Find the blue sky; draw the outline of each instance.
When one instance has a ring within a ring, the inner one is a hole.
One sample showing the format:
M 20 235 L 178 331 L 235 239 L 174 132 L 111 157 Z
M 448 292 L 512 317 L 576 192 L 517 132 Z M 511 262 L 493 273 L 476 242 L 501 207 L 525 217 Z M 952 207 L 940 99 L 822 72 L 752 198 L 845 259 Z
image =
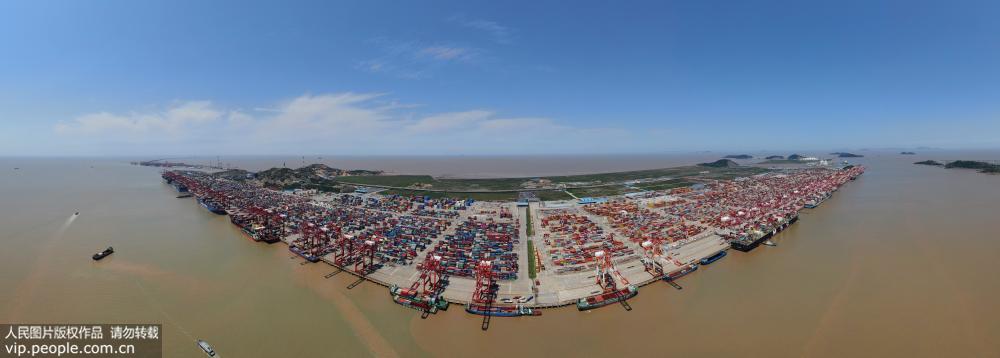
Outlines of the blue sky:
M 267 4 L 221 1 L 7 1 L 0 3 L 0 155 L 241 154 L 476 154 L 605 153 L 716 150 L 798 150 L 891 147 L 1000 148 L 1000 11 L 1000 3 L 987 1 L 747 1 L 562 2 L 548 1 L 512 2 L 389 2 L 373 1 L 275 2 Z

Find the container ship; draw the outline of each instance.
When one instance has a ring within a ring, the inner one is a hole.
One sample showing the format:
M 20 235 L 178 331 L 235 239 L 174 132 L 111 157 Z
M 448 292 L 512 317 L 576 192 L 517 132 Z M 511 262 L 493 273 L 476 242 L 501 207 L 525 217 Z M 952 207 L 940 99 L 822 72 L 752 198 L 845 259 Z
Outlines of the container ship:
M 320 257 L 307 252 L 295 246 L 290 246 L 289 249 L 292 252 L 302 257 L 308 261 L 315 263 L 319 261 Z
M 638 288 L 634 285 L 629 285 L 626 287 L 617 291 L 607 292 L 599 295 L 578 299 L 577 306 L 578 310 L 583 311 L 598 308 L 632 298 L 638 294 Z
M 236 226 L 251 240 L 257 242 L 265 242 L 269 244 L 275 243 L 280 241 L 280 233 L 279 229 L 270 229 L 264 225 L 253 222 L 238 214 L 230 213 L 230 221 Z
M 448 310 L 449 302 L 437 296 L 421 296 L 412 290 L 406 288 L 402 288 L 397 285 L 391 285 L 390 292 L 393 297 L 394 302 L 403 306 L 424 312 L 435 313 L 439 310 Z
M 466 310 L 468 313 L 486 316 L 508 317 L 527 316 L 540 316 L 542 311 L 521 305 L 511 306 L 488 306 L 480 304 L 470 304 L 466 306 Z
M 694 263 L 687 265 L 680 269 L 667 274 L 663 278 L 664 281 L 671 282 L 697 270 L 698 268 L 698 264 Z
M 730 244 L 732 248 L 742 252 L 748 252 L 756 248 L 761 244 L 773 237 L 776 234 L 782 231 L 792 224 L 796 222 L 799 218 L 798 214 L 796 214 L 787 220 L 782 220 L 782 222 L 766 233 L 755 238 L 750 235 L 745 235 L 737 239 L 733 240 Z
M 703 265 L 708 265 L 719 260 L 727 255 L 727 253 L 725 250 L 721 250 L 711 256 L 703 258 L 700 260 L 700 264 Z
M 221 205 L 210 199 L 202 197 L 197 198 L 198 203 L 209 211 L 216 214 L 220 215 L 224 215 L 227 213 L 225 209 L 223 209 Z

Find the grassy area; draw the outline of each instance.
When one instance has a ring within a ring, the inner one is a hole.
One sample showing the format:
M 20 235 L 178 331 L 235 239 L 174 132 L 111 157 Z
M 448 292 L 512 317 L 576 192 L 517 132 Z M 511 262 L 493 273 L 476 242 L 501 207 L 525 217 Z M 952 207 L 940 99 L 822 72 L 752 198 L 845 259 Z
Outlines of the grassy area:
M 573 197 L 561 190 L 553 190 L 549 191 L 543 191 L 535 192 L 535 194 L 540 200 L 545 201 L 566 200 L 570 200 L 574 198 Z
M 365 185 L 379 185 L 399 187 L 408 187 L 417 184 L 432 184 L 436 180 L 429 175 L 378 175 L 376 176 L 345 176 L 336 178 L 337 181 L 341 182 Z
M 604 173 L 580 175 L 539 177 L 555 183 L 579 183 L 585 185 L 591 185 L 605 183 L 615 183 L 639 179 L 672 178 L 676 179 L 702 177 L 722 178 L 752 175 L 767 170 L 760 168 L 752 167 L 718 168 L 691 166 L 623 172 Z M 379 175 L 377 176 L 348 176 L 336 178 L 340 182 L 361 185 L 378 185 L 398 187 L 408 187 L 418 184 L 430 184 L 432 189 L 457 192 L 483 190 L 507 190 L 514 191 L 523 189 L 525 184 L 535 178 L 460 179 L 438 179 L 425 175 Z M 583 195 L 598 196 L 614 195 L 634 191 L 620 186 L 611 186 L 605 189 L 596 190 L 600 193 Z M 561 196 L 554 191 L 546 194 L 555 201 Z
M 527 240 L 528 254 L 528 274 L 530 279 L 535 279 L 537 275 L 536 269 L 536 258 L 534 245 L 532 240 Z
M 674 188 L 690 186 L 695 183 L 683 180 L 675 179 L 671 180 L 649 183 L 644 183 L 636 185 L 639 188 L 652 191 L 672 189 Z
M 512 201 L 516 200 L 518 196 L 516 192 L 488 193 L 471 193 L 449 192 L 426 191 L 420 190 L 398 189 L 389 189 L 378 193 L 385 195 L 399 194 L 400 195 L 411 195 L 428 196 L 432 198 L 438 198 L 473 199 L 479 201 Z
M 533 236 L 534 235 L 533 231 L 532 220 L 531 216 L 530 207 L 526 207 L 526 234 L 529 238 Z
M 608 186 L 590 188 L 572 189 L 566 190 L 578 197 L 601 197 L 619 195 L 639 191 L 638 189 L 632 188 L 622 185 L 614 185 Z

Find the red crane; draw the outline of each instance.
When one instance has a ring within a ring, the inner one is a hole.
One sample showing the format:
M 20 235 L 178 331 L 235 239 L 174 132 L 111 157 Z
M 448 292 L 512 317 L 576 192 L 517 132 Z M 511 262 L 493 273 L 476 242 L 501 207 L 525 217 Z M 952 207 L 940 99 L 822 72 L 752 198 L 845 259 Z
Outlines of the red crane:
M 380 240 L 376 237 L 372 237 L 372 238 L 365 240 L 360 247 L 358 251 L 358 259 L 354 264 L 354 271 L 363 276 L 368 274 L 378 268 L 375 263 L 376 259 L 376 255 L 379 250 L 379 246 Z
M 594 253 L 597 264 L 596 271 L 596 283 L 601 287 L 602 287 L 605 293 L 617 291 L 619 286 L 625 287 L 630 285 L 629 281 L 622 275 L 612 261 L 610 255 L 607 255 L 605 251 L 599 250 Z
M 475 271 L 475 280 L 476 278 L 475 288 L 472 297 L 472 303 L 489 306 L 491 305 L 495 298 L 495 292 L 496 288 L 495 281 L 495 274 L 493 270 L 492 262 L 484 259 L 477 264 Z
M 652 238 L 648 240 L 643 241 L 641 245 L 644 251 L 644 255 L 641 260 L 645 268 L 645 270 L 655 277 L 659 277 L 664 274 L 662 264 L 656 259 L 663 256 L 662 245 L 662 240 L 658 238 Z

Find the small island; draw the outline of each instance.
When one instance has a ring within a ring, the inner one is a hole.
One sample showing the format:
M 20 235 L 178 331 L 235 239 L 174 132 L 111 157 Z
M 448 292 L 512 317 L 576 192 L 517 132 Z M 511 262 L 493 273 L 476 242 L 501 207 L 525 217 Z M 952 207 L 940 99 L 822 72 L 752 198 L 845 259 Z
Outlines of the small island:
M 941 166 L 945 165 L 944 164 L 933 160 L 925 160 L 923 161 L 916 162 L 913 164 L 920 165 Z
M 952 162 L 947 163 L 944 167 L 947 168 L 975 169 L 982 173 L 1000 173 L 1000 165 L 990 163 L 981 161 L 961 160 L 957 160 Z
M 751 159 L 754 157 L 753 156 L 745 154 L 742 154 L 738 155 L 728 155 L 723 158 L 734 159 Z
M 768 160 L 766 160 L 758 164 L 800 164 L 819 160 L 817 158 L 804 156 L 799 154 L 791 154 L 786 158 L 779 155 L 774 155 L 764 158 Z
M 702 167 L 723 168 L 728 168 L 737 167 L 740 165 L 732 160 L 726 159 L 722 159 L 709 163 L 703 163 L 697 164 Z
M 863 155 L 853 154 L 854 153 L 840 152 L 833 152 L 835 153 L 831 153 L 831 155 L 836 155 L 841 158 L 855 158 L 864 157 Z
M 913 155 L 917 154 L 914 152 L 908 151 L 904 151 L 899 154 L 904 155 Z

